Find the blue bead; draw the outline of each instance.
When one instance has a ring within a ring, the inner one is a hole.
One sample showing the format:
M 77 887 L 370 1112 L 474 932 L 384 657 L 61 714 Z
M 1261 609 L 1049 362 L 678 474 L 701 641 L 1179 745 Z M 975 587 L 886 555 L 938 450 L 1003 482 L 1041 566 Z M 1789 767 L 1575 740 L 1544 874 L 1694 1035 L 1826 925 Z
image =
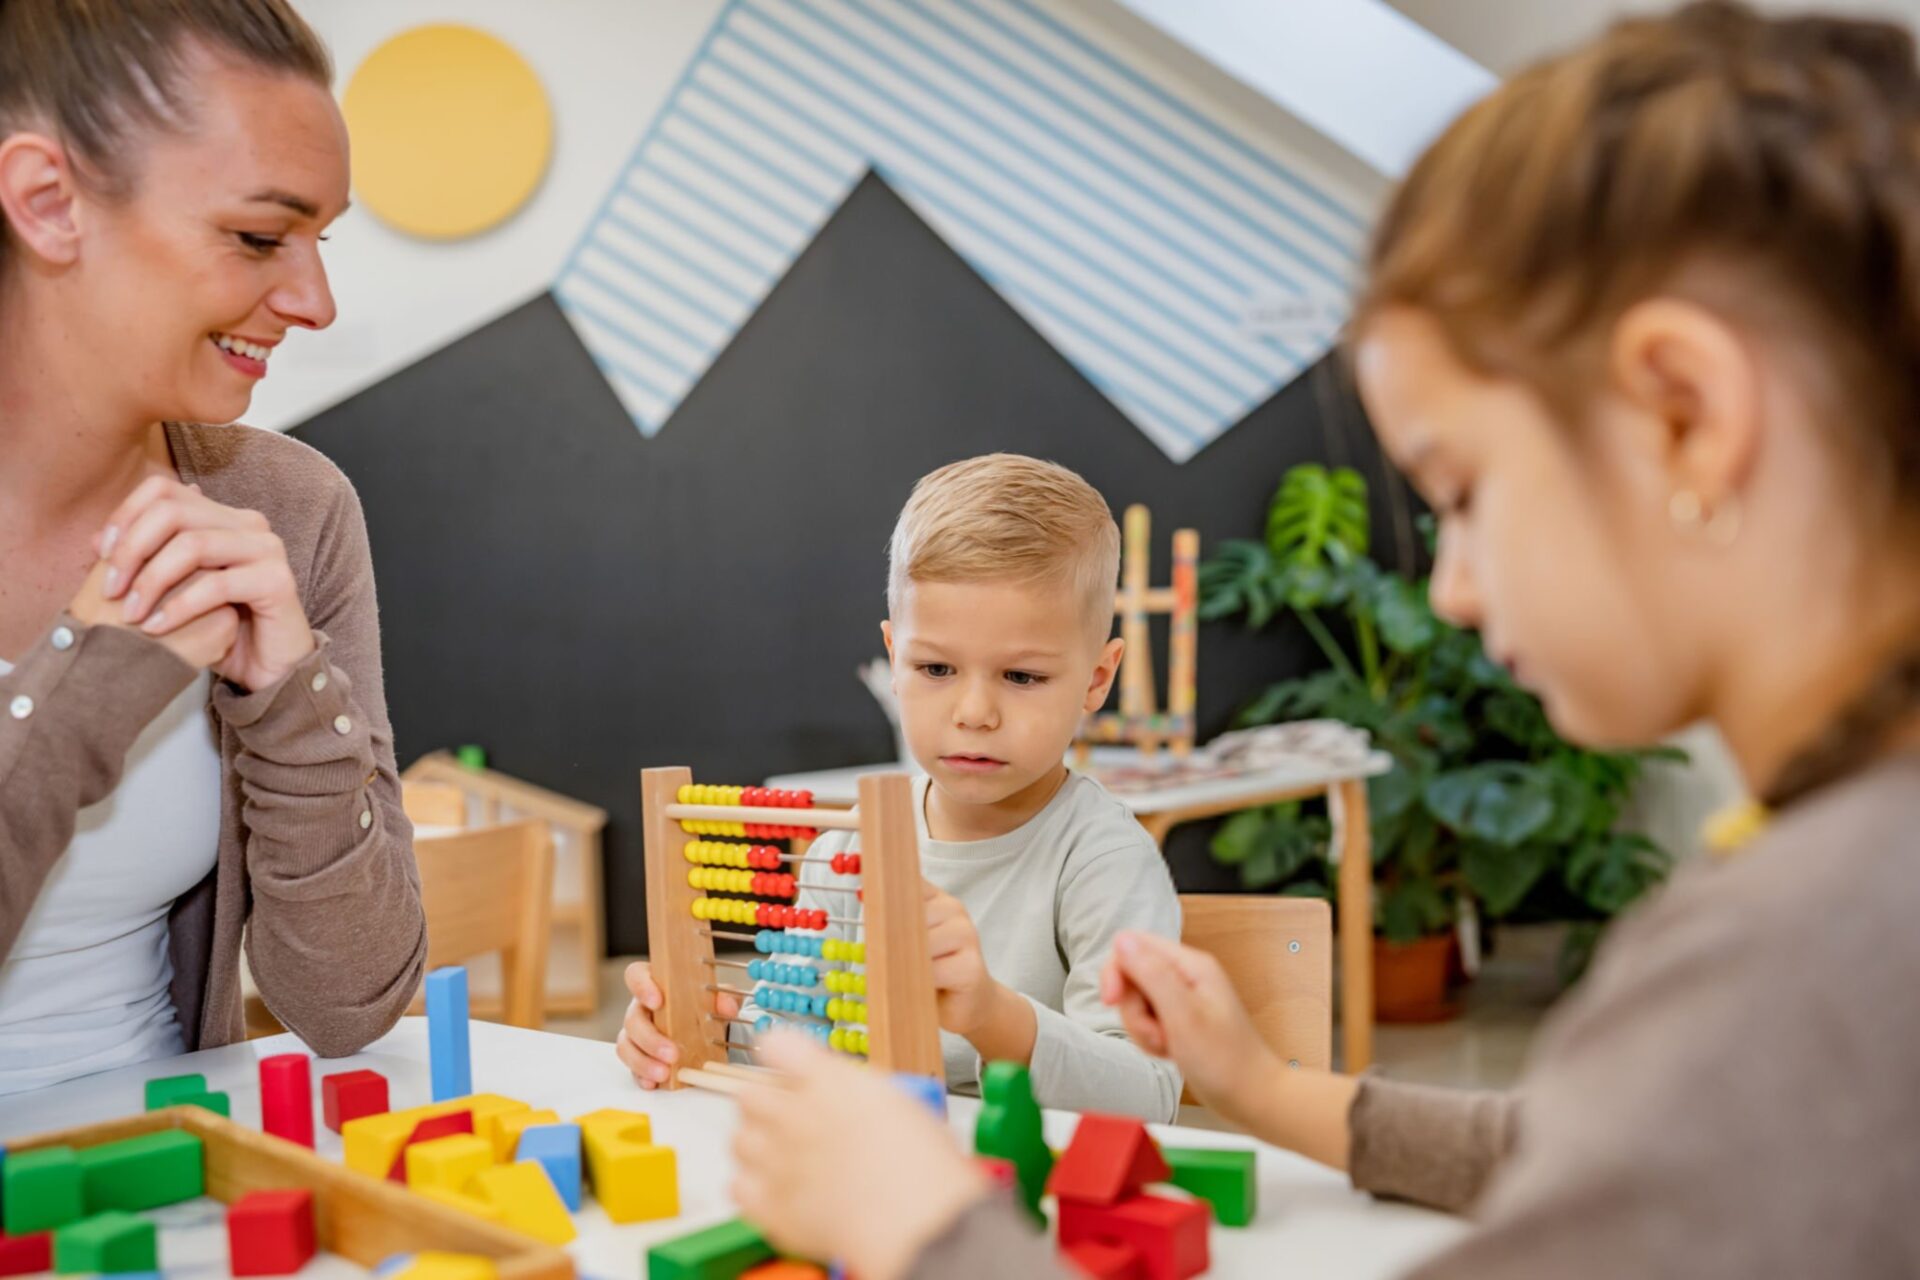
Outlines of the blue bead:
M 757 934 L 754 943 L 756 951 L 765 954 L 772 952 L 774 939 L 769 933 L 763 931 Z
M 771 1030 L 773 1023 L 773 1018 L 763 1015 L 757 1021 L 755 1025 L 755 1030 L 759 1033 L 763 1034 Z

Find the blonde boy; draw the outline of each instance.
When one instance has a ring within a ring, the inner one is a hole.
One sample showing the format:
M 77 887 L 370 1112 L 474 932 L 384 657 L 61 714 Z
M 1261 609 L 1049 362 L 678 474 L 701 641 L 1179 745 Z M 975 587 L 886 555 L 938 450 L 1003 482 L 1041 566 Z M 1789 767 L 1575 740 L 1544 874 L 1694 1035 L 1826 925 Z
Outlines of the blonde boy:
M 1117 672 L 1123 642 L 1110 638 L 1120 536 L 1105 501 L 1079 476 L 1054 464 L 998 453 L 945 466 L 918 482 L 893 532 L 884 636 L 908 745 L 926 776 L 916 783 L 928 925 L 948 1082 L 953 1089 L 975 1089 L 983 1059 L 1028 1063 L 1042 1105 L 1172 1119 L 1181 1085 L 1171 1066 L 1138 1051 L 1099 995 L 1099 972 L 1114 934 L 1128 928 L 1177 938 L 1179 907 L 1162 855 L 1126 809 L 1092 781 L 1069 772 L 1062 761 L 1083 715 L 1100 707 Z M 634 999 L 617 1045 L 621 1057 L 646 1088 L 664 1079 L 675 1050 L 651 1022 L 661 994 L 641 963 L 627 973 Z M 844 835 L 829 835 L 814 848 L 827 856 L 844 845 Z

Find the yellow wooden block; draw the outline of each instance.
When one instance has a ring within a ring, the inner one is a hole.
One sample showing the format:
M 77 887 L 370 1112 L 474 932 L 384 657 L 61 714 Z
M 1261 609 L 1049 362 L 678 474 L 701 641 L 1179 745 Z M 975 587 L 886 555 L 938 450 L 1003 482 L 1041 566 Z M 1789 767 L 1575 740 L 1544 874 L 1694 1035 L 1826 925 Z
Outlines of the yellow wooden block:
M 480 1256 L 437 1251 L 424 1251 L 415 1255 L 413 1261 L 395 1275 L 397 1280 L 494 1280 L 498 1271 L 493 1260 Z
M 520 1135 L 526 1128 L 560 1123 L 557 1113 L 550 1109 L 530 1110 L 508 1113 L 497 1117 L 493 1126 L 493 1143 L 496 1161 L 509 1164 L 515 1160 Z
M 498 1120 L 508 1114 L 523 1112 L 531 1109 L 527 1103 L 497 1095 L 475 1095 L 471 1100 L 475 1135 L 493 1144 Z
M 677 1216 L 679 1211 L 676 1156 L 673 1150 L 650 1142 L 650 1122 L 641 1114 L 602 1111 L 579 1119 L 593 1195 L 613 1222 L 622 1224 Z
M 348 1121 L 341 1129 L 344 1147 L 344 1162 L 349 1167 L 378 1178 L 385 1178 L 418 1124 L 424 1120 L 465 1110 L 475 1113 L 476 1129 L 482 1112 L 497 1115 L 516 1106 L 524 1105 L 498 1095 L 477 1094 L 398 1111 L 393 1111 Z
M 474 1184 L 477 1193 L 502 1211 L 505 1225 L 553 1245 L 563 1245 L 575 1239 L 575 1228 L 567 1210 L 544 1167 L 534 1160 L 493 1166 L 478 1173 Z
M 605 1108 L 575 1118 L 574 1122 L 581 1127 L 584 1141 L 586 1134 L 606 1133 L 612 1136 L 642 1143 L 651 1143 L 652 1139 L 650 1116 L 644 1113 L 612 1108 Z
M 422 1185 L 411 1188 L 417 1193 L 437 1202 L 491 1222 L 504 1222 L 504 1213 L 489 1201 L 463 1191 L 451 1191 L 442 1187 Z
M 433 1186 L 452 1191 L 463 1191 L 479 1171 L 495 1164 L 492 1144 L 474 1134 L 452 1134 L 412 1145 L 405 1150 L 405 1174 L 409 1187 Z

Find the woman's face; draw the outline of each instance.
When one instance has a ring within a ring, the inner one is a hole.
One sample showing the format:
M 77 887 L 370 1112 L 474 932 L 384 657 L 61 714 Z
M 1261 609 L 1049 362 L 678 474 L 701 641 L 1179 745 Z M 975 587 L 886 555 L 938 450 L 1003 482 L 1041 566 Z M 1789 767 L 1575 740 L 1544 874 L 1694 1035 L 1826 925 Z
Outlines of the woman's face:
M 323 231 L 349 203 L 348 140 L 343 120 L 327 88 L 301 77 L 249 67 L 202 52 L 189 60 L 190 120 L 185 128 L 144 134 L 126 199 L 82 201 L 79 281 L 82 291 L 75 329 L 95 350 L 106 374 L 122 379 L 147 419 L 225 423 L 243 415 L 275 349 L 292 328 L 324 329 L 336 314 L 319 250 Z
M 1664 479 L 1631 446 L 1632 433 L 1610 418 L 1631 410 L 1605 404 L 1578 430 L 1555 420 L 1538 396 L 1518 382 L 1480 376 L 1454 357 L 1437 322 L 1421 312 L 1393 308 L 1370 321 L 1355 352 L 1361 393 L 1384 448 L 1437 512 L 1441 531 L 1430 596 L 1437 614 L 1460 626 L 1480 630 L 1487 653 L 1539 696 L 1557 730 L 1572 740 L 1599 747 L 1650 742 L 1690 721 L 1700 712 L 1686 626 L 1675 626 L 1663 569 L 1674 543 Z

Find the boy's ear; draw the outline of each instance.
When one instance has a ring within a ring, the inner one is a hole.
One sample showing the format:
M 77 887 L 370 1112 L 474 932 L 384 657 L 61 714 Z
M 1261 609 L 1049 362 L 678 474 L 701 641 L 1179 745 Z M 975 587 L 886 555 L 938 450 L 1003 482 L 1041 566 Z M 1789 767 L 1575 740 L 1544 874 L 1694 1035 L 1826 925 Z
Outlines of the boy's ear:
M 880 624 L 884 645 L 891 665 L 894 655 L 894 641 L 893 632 L 890 620 L 883 620 Z
M 1107 641 L 1099 654 L 1083 706 L 1084 713 L 1091 714 L 1099 710 L 1106 701 L 1118 671 L 1125 649 L 1124 639 L 1116 637 Z

